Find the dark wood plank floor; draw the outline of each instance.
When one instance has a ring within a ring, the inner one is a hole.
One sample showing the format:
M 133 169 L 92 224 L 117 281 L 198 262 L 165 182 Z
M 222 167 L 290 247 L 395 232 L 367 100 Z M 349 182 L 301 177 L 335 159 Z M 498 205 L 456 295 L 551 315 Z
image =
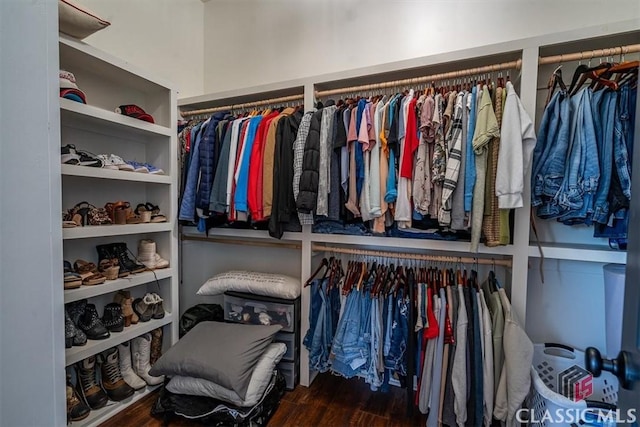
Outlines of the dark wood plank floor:
M 414 417 L 406 417 L 406 391 L 395 387 L 388 393 L 374 392 L 362 380 L 354 379 L 349 380 L 329 374 L 323 374 L 318 376 L 309 388 L 300 386 L 284 395 L 277 410 L 269 422 L 268 427 L 294 426 L 318 426 L 335 427 L 348 426 L 387 427 L 404 427 L 425 425 L 425 419 L 417 410 Z M 150 409 L 158 394 L 154 392 L 104 423 L 99 427 L 161 427 L 163 422 L 150 416 Z M 182 427 L 199 425 L 190 421 L 176 418 L 171 426 Z

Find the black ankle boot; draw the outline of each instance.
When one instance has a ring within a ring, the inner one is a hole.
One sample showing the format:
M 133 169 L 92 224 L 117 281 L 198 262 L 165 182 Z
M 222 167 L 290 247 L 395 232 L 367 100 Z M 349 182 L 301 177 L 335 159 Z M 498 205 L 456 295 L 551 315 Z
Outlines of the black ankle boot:
M 109 338 L 110 334 L 100 319 L 98 313 L 94 304 L 87 304 L 84 312 L 78 321 L 78 325 L 82 331 L 86 334 L 89 339 L 96 340 L 100 340 Z
M 121 242 L 112 244 L 113 249 L 113 253 L 118 260 L 118 261 L 122 269 L 123 265 L 129 272 L 134 273 L 138 273 L 142 272 L 146 270 L 145 266 L 133 260 L 129 256 L 129 252 L 126 243 Z
M 108 303 L 104 308 L 104 312 L 103 316 L 102 321 L 107 329 L 111 332 L 122 332 L 124 328 L 124 319 L 121 308 L 120 304 L 116 303 Z
M 104 244 L 102 245 L 97 245 L 96 249 L 98 253 L 99 261 L 99 266 L 103 260 L 110 261 L 109 265 L 114 265 L 113 261 L 114 259 L 119 267 L 118 277 L 122 278 L 127 276 L 132 272 L 124 266 L 119 260 L 115 246 L 117 244 Z

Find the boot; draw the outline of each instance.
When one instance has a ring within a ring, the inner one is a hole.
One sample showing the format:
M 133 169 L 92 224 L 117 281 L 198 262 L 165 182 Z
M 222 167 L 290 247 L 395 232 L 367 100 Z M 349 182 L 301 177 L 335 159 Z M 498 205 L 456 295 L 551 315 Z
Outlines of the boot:
M 145 322 L 149 321 L 153 317 L 154 309 L 156 302 L 155 298 L 150 293 L 146 293 L 144 298 L 138 298 L 133 301 L 133 309 L 140 319 L 140 321 Z
M 100 319 L 98 313 L 94 304 L 87 304 L 84 312 L 78 322 L 79 328 L 86 334 L 89 339 L 96 340 L 100 340 L 109 338 L 110 334 Z
M 124 326 L 128 327 L 132 324 L 137 324 L 139 321 L 139 317 L 134 311 L 132 307 L 133 303 L 133 297 L 132 299 L 129 291 L 120 290 L 114 297 L 114 302 L 120 304 L 125 323 Z
M 111 332 L 122 332 L 124 328 L 125 323 L 121 307 L 121 305 L 116 303 L 109 303 L 104 307 L 104 311 L 102 320 L 106 328 Z
M 154 299 L 154 304 L 152 308 L 153 309 L 152 314 L 152 318 L 155 319 L 160 319 L 164 317 L 165 316 L 165 312 L 162 302 L 163 304 L 163 299 L 156 293 L 152 293 L 151 295 Z
M 66 390 L 67 421 L 67 423 L 73 421 L 77 421 L 85 419 L 90 413 L 90 408 L 81 400 L 76 391 L 71 383 L 71 379 L 69 375 L 67 375 Z
M 121 268 L 125 268 L 127 270 L 132 273 L 138 273 L 142 272 L 146 270 L 145 266 L 133 260 L 129 256 L 129 251 L 127 247 L 126 243 L 121 242 L 119 243 L 115 243 L 111 245 L 113 248 L 113 253 L 117 258 L 119 262 Z
M 100 353 L 101 363 L 102 384 L 109 398 L 113 401 L 121 401 L 133 395 L 134 389 L 127 384 L 124 380 L 121 373 L 119 364 L 118 349 L 113 347 Z
M 132 345 L 133 367 L 136 374 L 144 380 L 148 385 L 152 386 L 161 384 L 164 380 L 163 376 L 157 377 L 152 376 L 148 373 L 151 368 L 150 363 L 150 357 L 151 335 L 147 333 L 132 340 Z
M 99 261 L 99 265 L 106 265 L 107 263 L 113 266 L 119 266 L 118 277 L 122 278 L 127 276 L 131 273 L 126 267 L 121 264 L 118 258 L 115 253 L 114 244 L 104 244 L 102 245 L 97 245 L 96 248 L 98 253 Z M 105 261 L 105 263 L 102 262 Z
M 65 347 L 70 348 L 73 346 L 81 346 L 85 345 L 87 341 L 87 337 L 84 332 L 75 325 L 72 320 L 67 310 L 65 308 Z
M 131 347 L 129 342 L 125 342 L 125 343 L 118 345 L 119 358 L 120 368 L 124 381 L 135 390 L 139 390 L 146 387 L 146 382 L 139 377 L 134 371 L 132 367 Z
M 95 410 L 103 407 L 107 404 L 108 398 L 106 394 L 98 384 L 96 378 L 96 360 L 95 356 L 91 356 L 77 363 L 78 388 L 90 408 Z
M 152 367 L 156 362 L 162 355 L 162 342 L 163 332 L 162 328 L 158 328 L 151 331 L 152 340 L 151 340 L 150 363 Z

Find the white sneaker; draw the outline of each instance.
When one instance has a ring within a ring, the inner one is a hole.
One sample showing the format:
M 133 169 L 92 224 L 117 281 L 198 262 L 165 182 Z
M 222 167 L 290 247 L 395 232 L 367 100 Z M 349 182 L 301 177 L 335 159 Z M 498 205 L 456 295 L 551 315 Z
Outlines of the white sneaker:
M 109 155 L 105 154 L 100 154 L 96 156 L 103 162 L 103 168 L 108 169 L 115 170 L 119 170 L 118 166 L 113 164 L 111 160 Z

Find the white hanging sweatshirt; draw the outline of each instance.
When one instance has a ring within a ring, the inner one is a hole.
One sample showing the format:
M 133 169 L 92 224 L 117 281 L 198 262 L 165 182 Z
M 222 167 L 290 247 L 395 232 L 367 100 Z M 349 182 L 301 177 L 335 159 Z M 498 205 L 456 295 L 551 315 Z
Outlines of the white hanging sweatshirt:
M 532 153 L 536 143 L 536 137 L 532 120 L 522 105 L 520 100 L 512 84 L 509 80 L 506 85 L 507 94 L 503 112 L 496 180 L 496 193 L 500 209 L 511 209 L 523 207 L 523 195 L 526 172 L 529 167 Z

